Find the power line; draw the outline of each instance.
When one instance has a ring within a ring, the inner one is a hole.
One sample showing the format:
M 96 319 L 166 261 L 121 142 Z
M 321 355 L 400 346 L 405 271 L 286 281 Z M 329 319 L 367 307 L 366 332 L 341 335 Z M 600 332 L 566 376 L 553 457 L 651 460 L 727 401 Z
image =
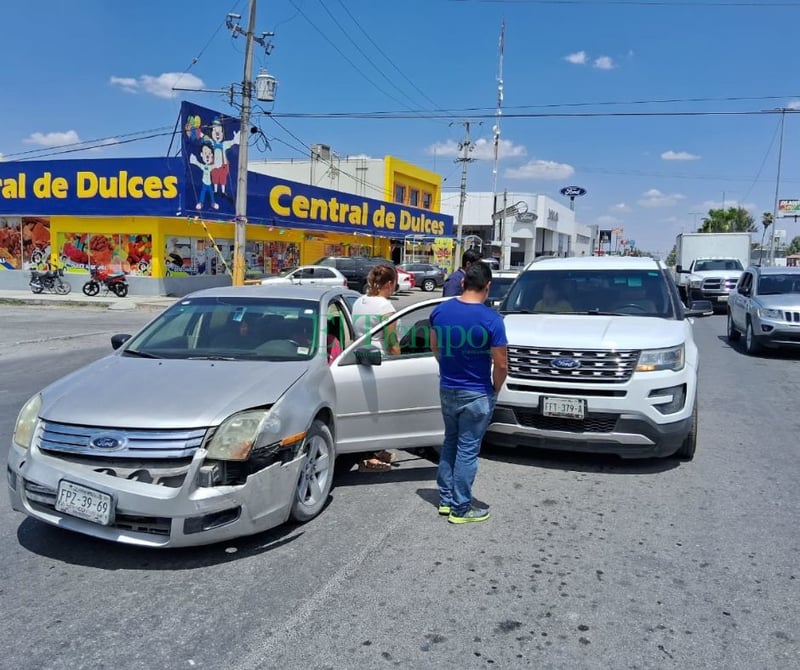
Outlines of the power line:
M 742 201 L 746 201 L 759 179 L 769 156 L 770 155 L 782 121 L 777 124 L 770 143 L 755 177 L 751 185 L 742 198 Z
M 597 6 L 606 5 L 635 6 L 673 7 L 719 7 L 762 8 L 787 8 L 800 7 L 800 2 L 769 2 L 765 1 L 753 2 L 714 1 L 709 0 L 601 0 L 449 0 L 462 3 L 472 2 L 490 4 L 520 4 L 543 5 L 593 5 Z
M 169 132 L 156 133 L 140 137 L 135 137 L 110 143 L 107 142 L 94 145 L 95 146 L 83 146 L 76 148 L 55 151 L 45 154 L 21 160 L 37 160 L 46 157 L 84 151 L 112 146 L 116 146 L 144 140 L 173 135 L 174 131 L 170 130 Z
M 548 113 L 520 112 L 503 114 L 504 118 L 530 119 L 541 118 L 575 118 L 678 117 L 727 116 L 757 116 L 781 113 L 775 110 L 746 110 L 744 111 L 670 111 L 648 112 L 578 112 Z M 452 119 L 454 115 L 437 112 L 413 111 L 415 112 L 296 112 L 272 113 L 272 117 L 310 119 L 368 119 L 373 120 L 382 119 L 386 120 L 409 119 L 423 120 L 434 119 Z M 494 118 L 494 113 L 487 113 L 471 114 L 471 118 L 484 119 Z M 800 113 L 800 109 L 790 109 L 785 113 Z
M 3 154 L 3 160 L 16 157 L 25 156 L 30 156 L 30 160 L 35 160 L 49 156 L 69 152 L 60 150 L 62 149 L 74 147 L 70 152 L 80 151 L 126 143 L 120 140 L 120 138 L 128 138 L 151 133 L 158 133 L 162 131 L 171 130 L 173 126 L 163 126 L 159 128 L 144 130 L 124 134 L 120 134 L 89 140 L 83 140 L 76 142 L 61 145 L 57 148 L 51 147 L 45 147 L 18 152 Z M 144 137 L 139 139 L 148 139 L 159 135 L 151 135 L 148 137 Z M 128 141 L 138 141 L 136 139 Z M 37 154 L 35 157 L 31 154 Z

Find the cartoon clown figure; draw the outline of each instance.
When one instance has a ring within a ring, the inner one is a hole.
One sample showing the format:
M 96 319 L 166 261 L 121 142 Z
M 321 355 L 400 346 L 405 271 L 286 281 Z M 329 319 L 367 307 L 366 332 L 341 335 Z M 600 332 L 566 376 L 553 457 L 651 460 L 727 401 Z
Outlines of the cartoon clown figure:
M 218 193 L 227 198 L 226 187 L 230 169 L 230 165 L 227 156 L 227 151 L 231 146 L 239 144 L 239 131 L 234 132 L 232 140 L 224 140 L 224 128 L 222 119 L 218 117 L 212 121 L 210 141 L 214 151 L 214 157 L 213 168 L 211 172 L 211 180 L 214 188 L 214 192 Z
M 214 192 L 212 185 L 212 174 L 214 166 L 214 150 L 212 146 L 209 142 L 203 142 L 200 149 L 200 161 L 194 154 L 190 154 L 189 163 L 200 168 L 202 172 L 202 186 L 196 207 L 197 210 L 201 210 L 207 197 L 213 209 L 219 209 L 219 204 L 215 201 Z

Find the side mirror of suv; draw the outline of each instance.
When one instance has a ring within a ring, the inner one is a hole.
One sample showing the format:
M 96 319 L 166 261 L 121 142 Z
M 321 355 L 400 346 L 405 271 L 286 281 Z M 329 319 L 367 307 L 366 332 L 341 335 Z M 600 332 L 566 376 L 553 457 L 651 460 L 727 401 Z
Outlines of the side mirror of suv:
M 697 301 L 692 301 L 690 305 L 684 312 L 685 316 L 707 316 L 715 314 L 712 302 L 707 300 L 699 300 Z

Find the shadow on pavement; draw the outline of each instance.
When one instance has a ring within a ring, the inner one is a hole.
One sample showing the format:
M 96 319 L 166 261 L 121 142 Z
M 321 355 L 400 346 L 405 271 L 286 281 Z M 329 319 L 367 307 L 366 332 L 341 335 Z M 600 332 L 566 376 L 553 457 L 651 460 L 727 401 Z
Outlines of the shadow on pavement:
M 260 554 L 289 544 L 303 535 L 297 524 L 286 524 L 255 535 L 204 546 L 173 549 L 158 549 L 119 544 L 59 528 L 28 517 L 18 526 L 17 535 L 20 545 L 32 553 L 66 563 L 105 570 L 189 570 L 222 564 Z
M 779 360 L 796 361 L 800 361 L 800 347 L 796 348 L 783 348 L 779 349 L 763 347 L 757 354 L 748 355 L 753 358 L 761 358 Z M 729 348 L 743 355 L 748 356 L 745 350 L 743 336 L 738 342 L 734 343 L 729 341 L 726 335 L 718 335 L 717 338 Z
M 348 454 L 339 456 L 337 460 L 343 456 L 352 457 L 342 464 L 348 466 L 339 468 L 335 474 L 333 487 L 341 487 L 415 481 L 435 481 L 437 470 L 437 466 L 424 458 L 398 451 L 397 458 L 392 464 L 392 470 L 384 472 L 358 472 L 357 467 L 358 461 L 369 456 L 369 454 Z
M 572 472 L 585 472 L 627 475 L 638 475 L 657 474 L 671 470 L 679 466 L 681 462 L 677 458 L 625 459 L 611 454 L 596 454 L 539 449 L 517 449 L 484 446 L 481 450 L 481 458 L 498 462 Z

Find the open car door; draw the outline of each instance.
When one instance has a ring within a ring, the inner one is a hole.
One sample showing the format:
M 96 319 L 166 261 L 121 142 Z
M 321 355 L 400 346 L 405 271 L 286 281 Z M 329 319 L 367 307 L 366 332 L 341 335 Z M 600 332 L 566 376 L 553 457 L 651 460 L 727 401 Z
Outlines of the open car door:
M 336 441 L 338 453 L 357 452 L 394 448 L 401 449 L 441 445 L 444 430 L 439 393 L 439 368 L 430 346 L 430 314 L 442 298 L 413 305 L 401 311 L 346 348 L 333 363 L 331 369 L 336 389 Z M 371 344 L 373 334 L 384 338 L 387 326 L 394 322 L 402 353 L 389 356 Z

